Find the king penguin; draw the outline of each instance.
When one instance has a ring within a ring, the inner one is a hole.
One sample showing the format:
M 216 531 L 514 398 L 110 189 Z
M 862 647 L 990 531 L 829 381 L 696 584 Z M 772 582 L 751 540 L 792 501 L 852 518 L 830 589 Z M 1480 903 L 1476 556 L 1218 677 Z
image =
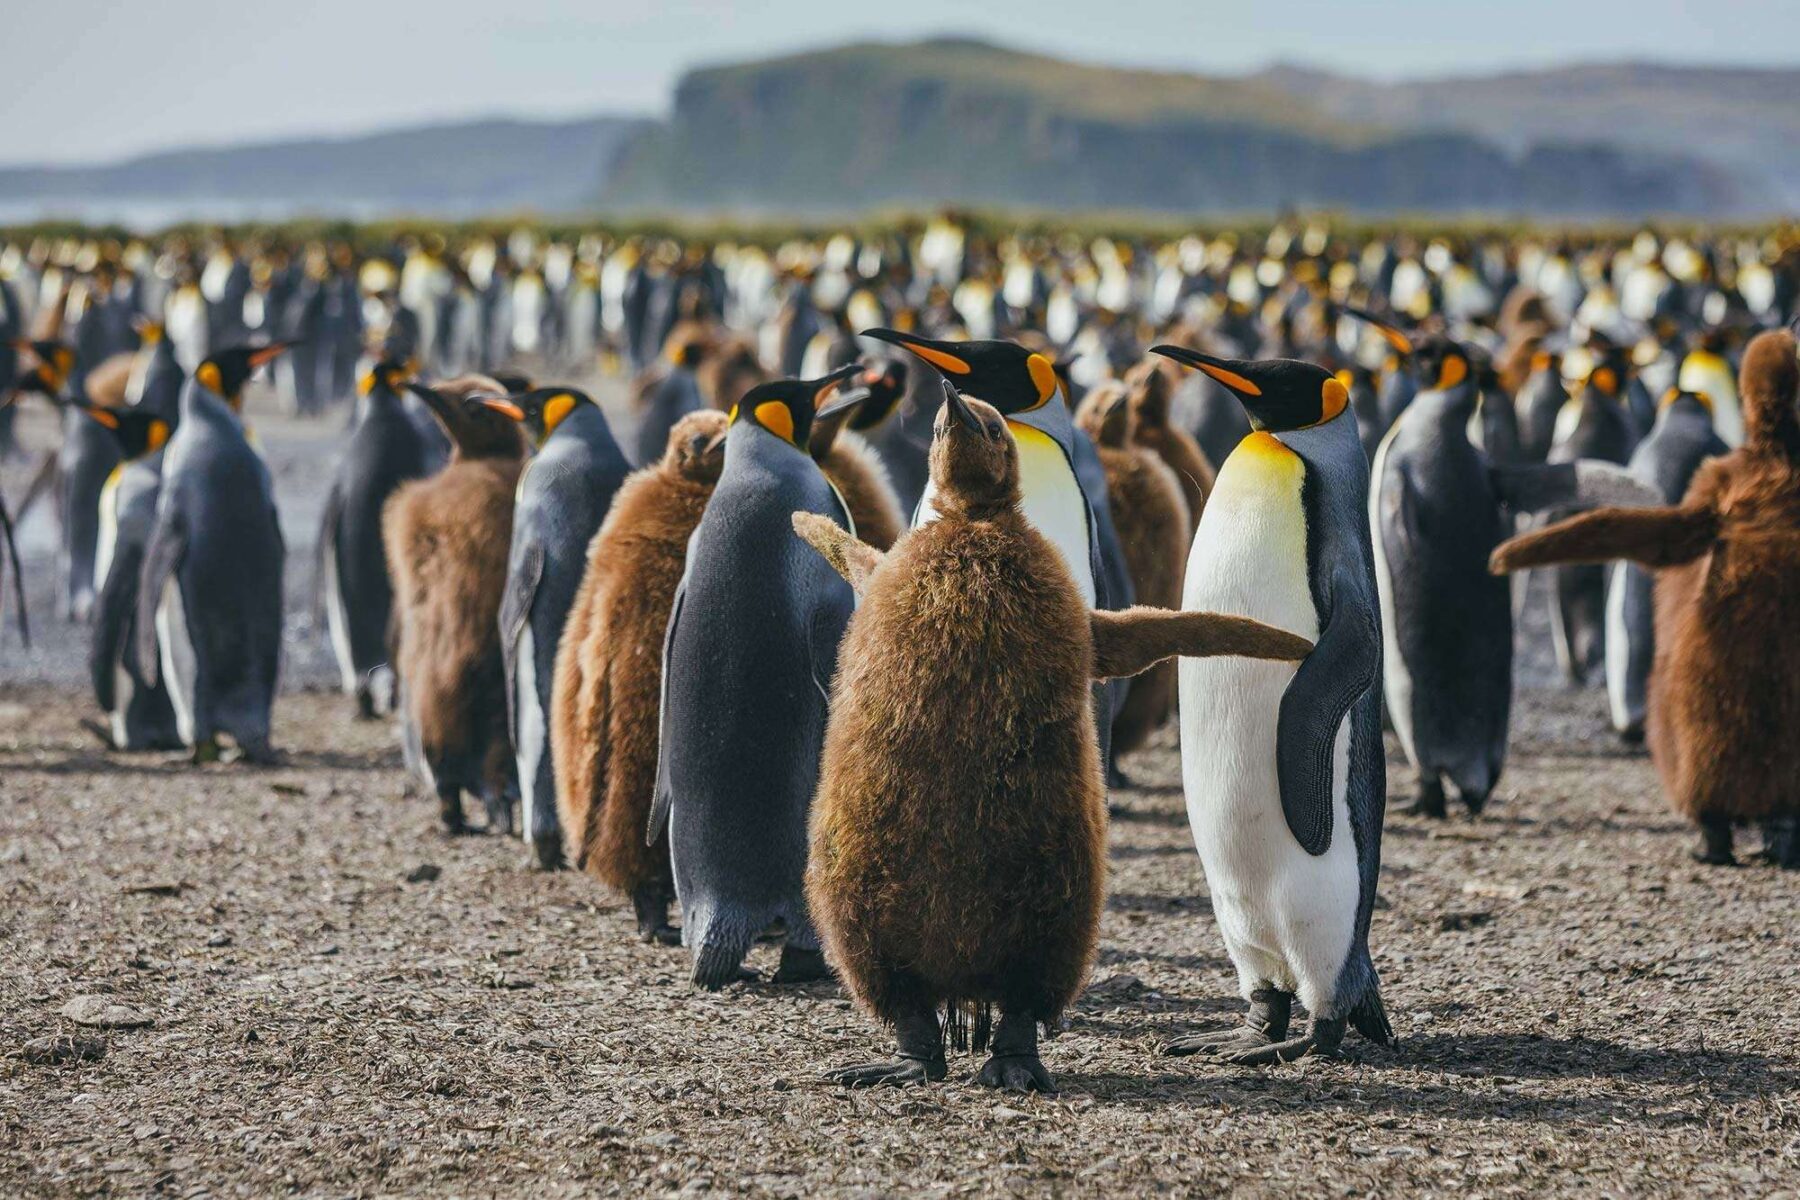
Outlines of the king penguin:
M 657 781 L 648 837 L 653 841 L 666 823 L 686 944 L 693 954 L 693 981 L 714 990 L 738 977 L 743 957 L 759 934 L 779 923 L 786 935 L 777 983 L 819 978 L 826 970 L 804 896 L 808 819 L 816 786 L 837 649 L 855 602 L 850 587 L 829 565 L 791 535 L 791 514 L 811 511 L 849 528 L 848 509 L 805 450 L 814 416 L 830 417 L 825 401 L 859 368 L 852 365 L 819 379 L 768 382 L 749 391 L 732 414 L 720 480 L 693 535 L 668 624 L 664 653 Z
M 1647 570 L 1627 560 L 1609 567 L 1606 616 L 1605 671 L 1611 721 L 1620 738 L 1630 745 L 1644 741 L 1647 690 L 1654 657 L 1653 577 Z M 1678 506 L 1703 461 L 1728 452 L 1729 447 L 1713 428 L 1711 399 L 1704 394 L 1670 389 L 1661 399 L 1658 415 L 1647 437 L 1634 450 L 1628 467 L 1632 474 L 1657 491 L 1660 503 Z
M 354 698 L 359 716 L 368 719 L 394 710 L 397 685 L 389 647 L 393 606 L 393 589 L 383 545 L 382 513 L 387 500 L 403 483 L 429 475 L 435 462 L 435 448 L 408 413 L 405 400 L 410 364 L 383 356 L 359 379 L 354 426 L 335 472 L 323 512 L 316 547 L 316 592 L 323 601 L 325 621 L 344 693 Z
M 1188 559 L 1183 608 L 1240 613 L 1314 640 L 1315 648 L 1298 666 L 1218 657 L 1180 662 L 1179 711 L 1185 799 L 1220 929 L 1250 1009 L 1242 1029 L 1184 1037 L 1165 1048 L 1171 1054 L 1209 1053 L 1246 1065 L 1336 1053 L 1348 1022 L 1374 1042 L 1394 1042 L 1367 943 L 1379 870 L 1386 768 L 1381 735 L 1381 632 L 1368 521 L 1368 466 L 1345 388 L 1329 371 L 1297 360 L 1224 360 L 1179 347 L 1159 346 L 1152 350 L 1205 373 L 1236 396 L 1254 427 L 1220 469 Z M 1288 1037 L 1292 1001 L 1297 996 L 1313 1018 L 1307 1036 Z
M 1108 507 L 1105 472 L 1091 439 L 1076 428 L 1051 359 L 1007 341 L 936 341 L 890 329 L 871 329 L 862 334 L 906 349 L 942 373 L 961 393 L 985 401 L 1003 414 L 1018 446 L 1021 512 L 1062 553 L 1084 602 L 1097 610 L 1122 610 L 1133 603 L 1129 574 Z M 1111 725 L 1127 695 L 1128 680 L 1094 684 L 1102 759 L 1112 776 Z M 928 481 L 913 520 L 915 529 L 936 519 L 935 483 Z
M 133 649 L 144 552 L 155 521 L 162 471 L 162 450 L 172 434 L 175 419 L 139 408 L 120 411 L 93 407 L 86 415 L 116 439 L 123 460 L 102 491 L 99 506 L 100 530 L 95 567 L 100 588 L 94 610 L 89 665 L 97 702 L 107 717 L 106 739 L 113 748 L 124 751 L 177 749 L 182 745 L 168 689 L 145 678 Z
M 539 450 L 527 464 L 517 487 L 507 579 L 498 618 L 514 750 L 522 802 L 523 830 L 539 866 L 548 870 L 563 866 L 563 840 L 558 821 L 554 762 L 549 743 L 549 717 L 558 643 L 587 566 L 587 548 L 631 469 L 600 408 L 583 391 L 551 386 L 481 401 L 488 407 L 522 423 Z
M 137 623 L 138 663 L 148 682 L 167 685 L 181 739 L 199 762 L 218 757 L 217 735 L 229 735 L 247 760 L 270 759 L 269 724 L 280 659 L 285 548 L 279 526 L 269 470 L 248 441 L 238 413 L 242 388 L 256 370 L 287 348 L 277 343 L 261 347 L 236 347 L 214 353 L 197 366 L 182 395 L 178 428 L 168 442 L 155 522 L 146 547 Z

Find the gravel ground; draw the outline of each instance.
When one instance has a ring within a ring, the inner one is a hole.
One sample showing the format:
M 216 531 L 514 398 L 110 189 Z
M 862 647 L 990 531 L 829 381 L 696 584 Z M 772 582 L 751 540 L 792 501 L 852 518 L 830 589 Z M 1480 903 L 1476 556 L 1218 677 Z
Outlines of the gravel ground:
M 190 768 L 165 756 L 109 755 L 81 728 L 80 637 L 49 618 L 42 524 L 31 532 L 39 649 L 24 655 L 9 625 L 0 648 L 0 1195 L 65 1195 L 901 1194 L 1119 1195 L 1140 1193 L 1794 1195 L 1800 1175 L 1800 965 L 1794 934 L 1800 879 L 1765 867 L 1701 868 L 1686 859 L 1690 831 L 1664 808 L 1647 760 L 1614 748 L 1599 694 L 1546 687 L 1539 619 L 1531 620 L 1508 778 L 1482 821 L 1391 819 L 1372 943 L 1402 1045 L 1387 1051 L 1350 1037 L 1347 1060 L 1247 1070 L 1158 1055 L 1164 1040 L 1238 1018 L 1240 1009 L 1185 823 L 1174 742 L 1167 737 L 1126 764 L 1141 786 L 1115 795 L 1111 890 L 1094 982 L 1044 1056 L 1063 1089 L 1053 1097 L 1000 1096 L 967 1084 L 979 1060 L 955 1059 L 947 1086 L 850 1093 L 819 1081 L 826 1068 L 866 1059 L 886 1042 L 832 985 L 690 992 L 683 953 L 636 944 L 628 907 L 584 877 L 530 871 L 519 843 L 441 837 L 430 800 L 407 797 L 391 731 L 351 720 L 346 700 L 320 691 L 327 662 L 302 618 L 311 532 L 331 430 L 263 421 L 290 531 L 291 655 L 276 728 L 283 766 Z M 1410 772 L 1392 757 L 1391 786 L 1404 795 Z M 17 464 L 3 474 L 10 498 L 24 486 Z

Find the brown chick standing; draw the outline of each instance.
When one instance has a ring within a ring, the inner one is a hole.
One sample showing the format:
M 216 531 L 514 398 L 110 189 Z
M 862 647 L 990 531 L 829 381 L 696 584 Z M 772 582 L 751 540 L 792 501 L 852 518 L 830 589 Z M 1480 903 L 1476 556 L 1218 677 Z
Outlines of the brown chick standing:
M 1188 510 L 1190 537 L 1198 525 L 1216 473 L 1196 439 L 1171 421 L 1171 399 L 1175 384 L 1167 367 L 1158 361 L 1147 361 L 1129 370 L 1125 379 L 1132 422 L 1131 437 L 1133 442 L 1154 452 L 1174 472 Z

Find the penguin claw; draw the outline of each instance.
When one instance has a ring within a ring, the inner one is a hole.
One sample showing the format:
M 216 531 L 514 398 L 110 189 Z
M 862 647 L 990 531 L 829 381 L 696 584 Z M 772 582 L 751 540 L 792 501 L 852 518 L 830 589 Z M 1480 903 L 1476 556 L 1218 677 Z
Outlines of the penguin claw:
M 1319 1043 L 1313 1035 L 1309 1035 L 1275 1043 L 1267 1043 L 1255 1048 L 1248 1048 L 1232 1053 L 1219 1055 L 1222 1061 L 1238 1065 L 1253 1066 L 1270 1065 L 1295 1061 L 1304 1057 L 1335 1058 L 1341 1057 L 1335 1047 L 1329 1048 Z
M 1054 1094 L 1057 1090 L 1054 1080 L 1036 1054 L 996 1055 L 989 1058 L 976 1077 L 975 1082 L 982 1086 L 1010 1091 Z
M 941 1081 L 948 1074 L 945 1062 L 941 1057 L 934 1059 L 921 1059 L 902 1056 L 891 1061 L 833 1070 L 826 1073 L 825 1078 L 846 1087 L 859 1088 L 882 1086 L 901 1086 Z
M 644 944 L 674 947 L 681 945 L 681 928 L 666 923 L 652 928 L 640 929 L 640 938 Z
M 1267 1036 L 1248 1027 L 1241 1026 L 1227 1031 L 1214 1031 L 1185 1036 L 1167 1043 L 1163 1048 L 1163 1054 L 1171 1056 L 1183 1056 L 1199 1054 L 1218 1054 L 1228 1050 L 1249 1051 L 1259 1049 L 1273 1044 Z

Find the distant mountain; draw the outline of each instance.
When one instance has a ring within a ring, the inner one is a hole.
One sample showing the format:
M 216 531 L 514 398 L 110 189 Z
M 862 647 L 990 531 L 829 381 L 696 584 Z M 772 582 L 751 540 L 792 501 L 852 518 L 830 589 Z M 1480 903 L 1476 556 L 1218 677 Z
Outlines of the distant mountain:
M 1340 120 L 1414 129 L 1452 129 L 1474 133 L 1516 152 L 1537 140 L 1568 139 L 1601 142 L 1627 150 L 1690 156 L 1727 169 L 1750 200 L 1773 210 L 1800 211 L 1800 68 L 1694 68 L 1630 62 L 1578 65 L 1544 70 L 1390 83 L 1370 82 L 1302 67 L 1276 66 L 1252 78 L 1251 83 L 1279 89 Z
M 681 208 L 718 211 L 832 213 L 884 205 L 958 203 L 1045 208 L 1110 208 L 1188 213 L 1264 210 L 1280 205 L 1323 206 L 1366 212 L 1426 211 L 1588 216 L 1652 213 L 1718 214 L 1756 208 L 1765 198 L 1728 170 L 1663 147 L 1628 147 L 1551 130 L 1506 140 L 1421 121 L 1391 122 L 1341 114 L 1286 77 L 1233 79 L 1075 64 L 962 39 L 938 39 L 905 45 L 866 44 L 694 71 L 679 81 L 670 122 L 631 141 L 600 194 L 607 206 L 625 209 Z
M 525 208 L 560 213 L 590 206 L 620 148 L 646 126 L 643 119 L 601 116 L 557 121 L 490 119 L 396 129 L 359 137 L 292 140 L 251 145 L 175 150 L 104 165 L 0 167 L 0 200 L 15 210 L 40 200 L 153 201 L 177 208 L 184 203 L 278 204 L 296 211 L 391 211 L 451 215 Z

